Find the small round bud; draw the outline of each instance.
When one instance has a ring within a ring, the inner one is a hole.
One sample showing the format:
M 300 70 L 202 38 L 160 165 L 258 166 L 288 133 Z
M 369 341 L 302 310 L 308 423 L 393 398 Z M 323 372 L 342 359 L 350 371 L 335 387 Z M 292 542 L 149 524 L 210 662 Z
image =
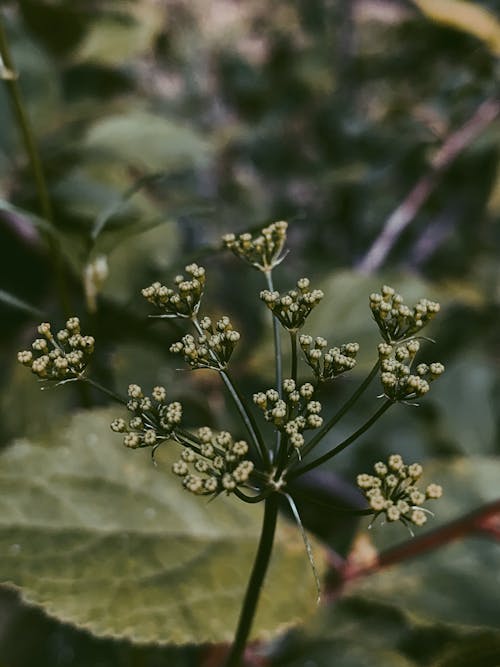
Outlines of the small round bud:
M 426 497 L 430 499 L 439 499 L 442 495 L 443 491 L 441 486 L 436 484 L 431 484 L 427 486 L 426 491 Z
M 128 388 L 128 394 L 131 398 L 136 399 L 142 398 L 143 395 L 142 390 L 140 386 L 136 384 L 130 384 Z
M 125 432 L 126 428 L 126 423 L 124 419 L 120 418 L 117 418 L 111 422 L 110 426 L 113 431 L 118 433 L 122 433 Z

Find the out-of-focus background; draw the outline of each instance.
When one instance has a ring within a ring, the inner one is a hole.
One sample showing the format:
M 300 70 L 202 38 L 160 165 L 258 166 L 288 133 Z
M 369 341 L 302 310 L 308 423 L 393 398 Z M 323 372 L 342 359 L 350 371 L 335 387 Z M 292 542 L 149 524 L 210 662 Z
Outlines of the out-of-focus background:
M 204 305 L 211 315 L 229 314 L 243 337 L 233 367 L 245 393 L 272 385 L 269 317 L 258 298 L 262 277 L 221 250 L 221 234 L 257 228 L 274 220 L 289 220 L 289 254 L 276 273 L 277 288 L 288 289 L 304 274 L 327 294 L 304 331 L 326 337 L 332 345 L 353 340 L 362 344 L 357 369 L 328 389 L 322 403 L 336 405 L 359 383 L 374 361 L 378 336 L 368 308 L 368 295 L 388 282 L 412 302 L 422 295 L 442 302 L 442 312 L 428 332 L 437 342 L 426 347 L 421 358 L 442 361 L 448 370 L 417 409 L 399 405 L 357 444 L 328 466 L 335 493 L 349 495 L 354 476 L 394 451 L 429 465 L 437 481 L 450 478 L 445 517 L 454 518 L 498 497 L 500 322 L 500 105 L 499 100 L 500 2 L 440 0 L 84 0 L 2 0 L 0 12 L 23 98 L 38 145 L 53 208 L 53 221 L 42 220 L 35 185 L 5 81 L 0 84 L 0 330 L 1 358 L 0 443 L 7 453 L 13 440 L 38 441 L 79 409 L 106 405 L 106 398 L 67 386 L 42 393 L 31 375 L 15 361 L 16 352 L 30 344 L 38 321 L 64 322 L 64 298 L 98 342 L 93 373 L 100 382 L 122 392 L 130 381 L 149 387 L 162 382 L 185 405 L 189 424 L 239 429 L 216 377 L 209 373 L 181 373 L 167 351 L 182 329 L 150 319 L 139 289 L 156 280 L 168 281 L 192 261 L 203 263 L 210 275 Z M 380 583 L 329 607 L 306 630 L 281 633 L 271 644 L 272 664 L 289 667 L 425 666 L 500 665 L 499 549 L 490 536 L 467 538 L 427 558 L 386 572 Z M 0 597 L 0 667 L 147 667 L 200 665 L 207 656 L 196 647 L 174 650 L 96 637 L 21 604 L 15 592 L 5 590 Z M 360 524 L 303 506 L 306 524 L 345 557 Z M 29 523 L 29 510 L 18 505 L 36 481 L 20 467 L 18 489 L 2 483 L 3 531 Z M 330 436 L 333 445 L 370 415 L 380 389 L 376 385 Z M 392 540 L 388 525 L 375 540 Z M 360 557 L 373 547 L 357 540 Z M 94 273 L 106 266 L 100 285 Z

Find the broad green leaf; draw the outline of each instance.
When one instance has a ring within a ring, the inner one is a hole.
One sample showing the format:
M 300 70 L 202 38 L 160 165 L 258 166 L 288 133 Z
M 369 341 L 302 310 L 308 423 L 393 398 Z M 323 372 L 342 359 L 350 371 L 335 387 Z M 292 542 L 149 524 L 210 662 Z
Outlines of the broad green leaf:
M 273 661 L 274 667 L 303 667 L 308 666 L 325 667 L 405 667 L 427 665 L 434 667 L 462 667 L 479 664 L 483 667 L 497 667 L 498 662 L 488 661 L 498 654 L 499 631 L 483 629 L 470 629 L 438 623 L 425 623 L 397 607 L 360 598 L 350 598 L 338 601 L 322 611 L 303 631 L 292 633 L 282 645 L 280 653 Z M 485 663 L 473 660 L 474 646 Z M 468 662 L 459 660 L 460 656 L 468 656 Z
M 209 152 L 209 143 L 191 127 L 147 111 L 130 110 L 101 120 L 91 127 L 86 137 L 85 144 L 88 149 L 108 153 L 121 164 L 126 163 L 134 166 L 135 170 L 160 171 L 197 166 L 206 164 Z
M 123 62 L 132 60 L 146 53 L 152 49 L 155 38 L 161 30 L 163 21 L 163 12 L 161 6 L 154 3 L 143 3 L 130 4 L 125 9 L 122 5 L 120 13 L 116 12 L 114 15 L 102 16 L 94 24 L 88 32 L 82 43 L 78 47 L 74 55 L 75 60 L 96 62 L 102 65 L 115 66 L 122 66 Z
M 395 605 L 428 622 L 454 623 L 466 626 L 483 626 L 495 628 L 500 627 L 500 612 L 497 587 L 492 586 L 491 573 L 496 571 L 500 554 L 500 544 L 477 534 L 448 544 L 386 569 L 374 575 L 355 582 L 347 588 L 346 593 L 382 603 Z M 477 457 L 468 459 L 462 458 L 425 467 L 427 480 L 439 482 L 444 488 L 443 498 L 433 504 L 432 509 L 437 516 L 427 522 L 426 529 L 431 530 L 448 521 L 453 520 L 475 509 L 482 504 L 499 499 L 500 460 L 493 458 Z M 404 527 L 390 525 L 382 526 L 375 524 L 372 533 L 379 547 L 404 540 Z M 420 535 L 426 530 L 417 530 Z
M 0 552 L 2 556 L 2 581 L 19 588 L 25 601 L 41 606 L 51 615 L 102 636 L 122 637 L 138 642 L 187 643 L 229 641 L 232 637 L 255 552 L 262 513 L 261 506 L 248 506 L 231 498 L 221 497 L 209 503 L 184 491 L 169 469 L 172 456 L 167 445 L 160 453 L 158 470 L 153 467 L 148 452 L 126 450 L 109 428 L 110 411 L 94 411 L 76 415 L 67 426 L 59 428 L 44 442 L 21 440 L 13 443 L 0 460 Z M 268 635 L 286 624 L 296 622 L 315 607 L 315 587 L 299 533 L 291 526 L 281 526 L 253 634 Z
M 432 20 L 459 30 L 464 31 L 483 41 L 495 55 L 500 55 L 500 22 L 496 16 L 486 8 L 481 6 L 476 2 L 471 2 L 463 0 L 414 0 L 415 4 Z

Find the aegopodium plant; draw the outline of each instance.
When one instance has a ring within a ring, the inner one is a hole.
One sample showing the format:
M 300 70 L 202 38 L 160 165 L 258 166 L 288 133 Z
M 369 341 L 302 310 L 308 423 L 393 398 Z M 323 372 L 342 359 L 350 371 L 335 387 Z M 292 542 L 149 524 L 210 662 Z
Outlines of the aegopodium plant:
M 181 355 L 191 369 L 209 369 L 219 373 L 240 415 L 247 439 L 242 440 L 227 431 L 215 432 L 202 424 L 196 432 L 182 427 L 182 403 L 168 400 L 166 388 L 156 385 L 149 394 L 136 384 L 130 384 L 126 400 L 95 382 L 88 374 L 88 363 L 94 348 L 94 338 L 81 333 L 79 318 L 73 317 L 54 335 L 48 322 L 39 326 L 40 337 L 32 345 L 32 350 L 18 353 L 18 359 L 44 382 L 59 383 L 79 381 L 88 382 L 125 404 L 130 416 L 113 420 L 111 430 L 122 434 L 125 447 L 155 449 L 167 441 L 181 450 L 172 470 L 187 491 L 204 497 L 231 494 L 244 503 L 265 503 L 262 533 L 243 603 L 234 642 L 226 663 L 228 667 L 238 666 L 249 634 L 272 550 L 280 496 L 286 497 L 299 523 L 298 511 L 288 490 L 290 482 L 339 454 L 372 426 L 393 404 L 413 402 L 425 395 L 444 370 L 442 363 L 417 363 L 424 327 L 439 311 L 439 304 L 423 298 L 410 309 L 391 286 L 369 296 L 370 309 L 382 337 L 375 366 L 353 395 L 333 415 L 324 409 L 320 400 L 323 385 L 354 368 L 359 347 L 355 341 L 331 345 L 325 338 L 302 332 L 310 313 L 323 300 L 323 291 L 311 287 L 309 279 L 302 276 L 293 288 L 282 293 L 274 288 L 273 272 L 285 257 L 287 222 L 276 222 L 262 229 L 259 234 L 224 235 L 223 244 L 239 258 L 264 274 L 265 286 L 259 297 L 271 312 L 274 334 L 275 384 L 254 394 L 251 400 L 242 395 L 228 370 L 232 354 L 241 337 L 225 314 L 216 321 L 201 311 L 206 278 L 205 268 L 193 263 L 185 268 L 186 276 L 176 276 L 171 287 L 156 282 L 141 291 L 158 317 L 183 319 L 191 329 L 169 348 L 172 353 Z M 402 521 L 407 527 L 423 525 L 429 513 L 423 503 L 441 497 L 441 487 L 432 483 L 423 491 L 416 486 L 423 470 L 419 463 L 405 464 L 397 453 L 386 461 L 374 463 L 374 474 L 359 474 L 357 481 L 368 502 L 363 514 L 384 517 L 388 522 Z M 382 384 L 381 405 L 353 434 L 315 459 L 313 450 L 363 393 L 378 373 Z M 282 368 L 280 326 L 288 333 L 291 363 L 286 377 Z M 261 419 L 272 425 L 273 438 L 265 438 Z M 308 379 L 298 370 L 299 360 L 304 361 Z M 309 545 L 302 529 L 309 556 Z

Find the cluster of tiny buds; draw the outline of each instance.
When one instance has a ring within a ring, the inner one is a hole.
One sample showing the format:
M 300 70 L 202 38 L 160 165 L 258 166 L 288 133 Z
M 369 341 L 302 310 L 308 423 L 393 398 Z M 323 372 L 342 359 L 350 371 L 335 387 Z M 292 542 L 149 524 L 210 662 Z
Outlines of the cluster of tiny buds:
M 314 388 L 309 382 L 298 387 L 293 379 L 284 379 L 283 384 L 283 398 L 281 398 L 276 390 L 272 389 L 254 394 L 253 401 L 264 413 L 266 421 L 273 423 L 277 428 L 288 436 L 290 445 L 296 449 L 300 449 L 305 442 L 303 434 L 305 430 L 318 428 L 322 426 L 323 420 L 320 414 L 322 407 L 320 402 L 313 400 Z
M 310 335 L 300 335 L 299 342 L 307 363 L 312 369 L 319 382 L 331 380 L 343 373 L 354 368 L 359 347 L 359 343 L 350 343 L 344 344 L 339 347 L 328 348 L 328 341 L 321 337 L 312 338 Z
M 445 369 L 442 363 L 436 362 L 429 364 L 421 363 L 416 366 L 414 374 L 410 371 L 415 356 L 421 347 L 417 340 L 411 340 L 406 343 L 398 345 L 391 345 L 387 343 L 380 343 L 378 349 L 381 373 L 381 380 L 385 395 L 393 401 L 407 400 L 423 396 L 429 391 L 431 382 L 441 376 Z
M 251 233 L 244 233 L 237 236 L 231 233 L 223 236 L 222 239 L 224 246 L 229 249 L 237 256 L 261 271 L 268 272 L 280 263 L 285 256 L 282 252 L 286 241 L 286 235 L 288 223 L 284 221 L 280 221 L 271 224 L 260 231 L 257 236 L 253 237 Z
M 83 336 L 80 331 L 80 320 L 76 317 L 72 317 L 67 320 L 65 328 L 53 335 L 50 323 L 43 323 L 38 326 L 38 332 L 43 338 L 36 339 L 32 344 L 32 350 L 25 350 L 18 353 L 17 357 L 19 362 L 31 369 L 33 373 L 43 380 L 54 380 L 58 381 L 80 377 L 87 366 L 94 349 L 95 341 L 92 336 Z
M 306 319 L 314 307 L 319 304 L 324 295 L 323 291 L 318 289 L 310 290 L 310 280 L 306 278 L 302 278 L 297 281 L 297 289 L 291 290 L 281 295 L 278 291 L 263 290 L 259 296 L 278 319 L 284 328 L 290 331 L 297 331 L 302 327 Z
M 239 332 L 234 330 L 229 317 L 223 316 L 214 326 L 210 317 L 205 317 L 200 321 L 199 326 L 203 333 L 196 340 L 194 336 L 187 334 L 179 341 L 172 344 L 169 350 L 173 353 L 183 354 L 185 360 L 193 369 L 202 368 L 211 368 L 217 370 L 222 370 L 226 368 L 235 347 L 240 338 Z
M 440 498 L 442 494 L 442 487 L 436 484 L 429 484 L 423 494 L 416 485 L 423 472 L 422 466 L 417 463 L 405 465 L 401 455 L 390 455 L 387 464 L 378 461 L 374 466 L 375 475 L 361 474 L 357 476 L 357 484 L 363 492 L 375 514 L 375 518 L 383 514 L 388 521 L 392 522 L 400 520 L 406 525 L 413 524 L 421 527 L 427 520 L 427 514 L 433 514 L 422 506 L 426 500 Z
M 175 429 L 180 423 L 182 418 L 182 405 L 178 402 L 166 403 L 166 389 L 162 386 L 154 387 L 150 396 L 145 395 L 138 384 L 130 384 L 128 388 L 128 396 L 127 409 L 134 415 L 127 421 L 122 418 L 115 419 L 111 424 L 111 429 L 115 432 L 124 434 L 123 442 L 125 446 L 133 449 L 150 446 L 155 446 L 172 436 Z
M 389 343 L 405 339 L 418 334 L 427 323 L 434 318 L 440 309 L 440 304 L 426 299 L 420 299 L 412 309 L 405 305 L 402 296 L 396 293 L 392 287 L 384 285 L 379 293 L 371 293 L 370 298 L 370 307 L 384 340 Z
M 181 275 L 176 276 L 174 280 L 176 288 L 174 289 L 165 286 L 158 282 L 155 282 L 141 291 L 146 300 L 154 305 L 162 311 L 164 317 L 172 317 L 191 318 L 197 314 L 204 289 L 205 283 L 205 269 L 194 263 L 185 267 L 185 271 L 191 277 L 187 279 Z
M 230 433 L 224 431 L 214 434 L 210 428 L 202 427 L 197 431 L 197 443 L 184 442 L 185 446 L 181 454 L 181 459 L 173 464 L 172 469 L 175 474 L 183 478 L 183 487 L 196 495 L 216 495 L 223 491 L 229 493 L 233 491 L 240 485 L 244 485 L 249 479 L 254 467 L 253 462 L 244 458 L 248 452 L 248 445 L 244 440 L 234 441 Z

